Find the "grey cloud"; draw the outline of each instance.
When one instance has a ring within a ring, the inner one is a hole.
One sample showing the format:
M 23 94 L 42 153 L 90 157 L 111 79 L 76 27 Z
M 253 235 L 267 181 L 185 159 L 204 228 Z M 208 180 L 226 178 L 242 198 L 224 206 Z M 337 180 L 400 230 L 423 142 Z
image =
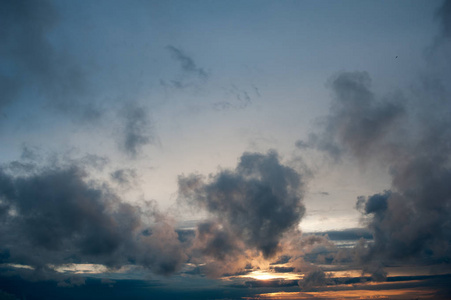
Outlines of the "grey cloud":
M 129 186 L 136 180 L 137 174 L 135 169 L 120 169 L 111 173 L 110 175 L 113 181 L 117 183 L 122 186 Z
M 368 198 L 365 202 L 365 213 L 368 214 L 372 213 L 377 214 L 384 214 L 387 209 L 387 201 L 391 194 L 391 192 L 389 191 L 385 191 L 384 194 L 376 194 L 369 197 Z
M 362 248 L 360 259 L 367 269 L 374 273 L 375 278 L 384 279 L 383 265 L 394 260 L 412 261 L 418 263 L 425 261 L 446 262 L 451 258 L 451 229 L 449 221 L 451 202 L 451 171 L 450 166 L 451 140 L 451 106 L 449 93 L 439 84 L 419 87 L 422 93 L 417 93 L 407 100 L 397 96 L 389 96 L 380 101 L 370 90 L 370 78 L 366 72 L 346 72 L 333 79 L 331 86 L 335 94 L 329 115 L 324 122 L 324 131 L 313 135 L 309 142 L 309 146 L 326 151 L 336 158 L 345 154 L 363 164 L 369 166 L 374 163 L 387 167 L 392 180 L 390 190 L 367 197 L 362 196 L 358 198 L 356 206 L 363 214 L 374 237 L 374 243 Z
M 338 230 L 333 230 L 322 232 L 314 233 L 314 235 L 318 235 L 323 236 L 327 235 L 330 240 L 335 241 L 340 240 L 340 241 L 344 240 L 348 240 L 350 241 L 355 240 L 359 240 L 360 238 L 364 238 L 370 241 L 372 238 L 371 232 L 366 229 L 362 228 L 348 228 L 350 229 Z M 306 234 L 303 235 L 306 236 Z
M 109 158 L 108 157 L 91 154 L 86 154 L 86 155 L 75 161 L 74 164 L 80 165 L 85 167 L 89 167 L 98 170 L 102 171 L 110 162 Z
M 196 237 L 194 249 L 196 251 L 200 251 L 202 255 L 207 255 L 219 260 L 225 260 L 227 255 L 232 255 L 238 256 L 240 251 L 242 250 L 236 240 L 236 236 L 231 232 L 226 229 L 222 228 L 221 224 L 213 221 L 209 221 L 198 224 L 196 233 Z
M 442 32 L 443 37 L 447 38 L 451 38 L 451 1 L 447 0 L 445 0 L 440 8 L 438 9 L 436 14 L 440 21 L 441 22 Z
M 306 274 L 306 276 L 301 280 L 298 283 L 302 291 L 307 291 L 312 289 L 313 288 L 322 286 L 326 285 L 331 282 L 323 271 L 319 269 L 316 269 Z
M 58 23 L 59 15 L 51 1 L 40 1 L 39 3 L 31 1 L 14 1 L 9 0 L 1 2 L 0 17 L 0 38 L 2 42 L 0 46 L 0 62 L 9 67 L 0 72 L 0 86 L 2 93 L 0 100 L 0 109 L 19 99 L 24 89 L 34 88 L 47 99 L 47 105 L 77 118 L 88 119 L 94 119 L 100 116 L 101 112 L 92 102 L 82 101 L 80 97 L 85 95 L 89 86 L 84 72 L 80 66 L 70 55 L 57 50 L 49 40 L 48 35 Z
M 293 267 L 271 267 L 272 270 L 273 268 L 275 272 L 282 273 L 288 273 L 293 272 L 295 268 Z
M 120 141 L 120 145 L 124 152 L 132 157 L 136 157 L 141 151 L 144 146 L 155 142 L 155 137 L 153 134 L 153 129 L 148 111 L 145 107 L 144 107 L 133 104 L 126 106 L 119 112 L 123 122 L 122 127 L 123 125 Z
M 315 147 L 327 152 L 336 159 L 339 159 L 344 152 L 348 152 L 357 157 L 362 157 L 378 151 L 381 146 L 386 147 L 381 143 L 395 127 L 398 121 L 404 114 L 403 100 L 400 95 L 396 95 L 396 99 L 382 100 L 377 99 L 370 89 L 371 85 L 371 80 L 369 76 L 366 72 L 343 72 L 331 80 L 330 85 L 335 95 L 334 100 L 331 106 L 331 114 L 322 122 L 325 129 L 321 134 L 312 133 L 309 137 L 308 141 L 297 141 L 298 148 Z
M 234 171 L 224 170 L 210 177 L 207 183 L 202 177 L 195 175 L 183 176 L 179 177 L 179 194 L 188 201 L 206 210 L 217 219 L 216 223 L 220 224 L 209 243 L 211 252 L 217 255 L 223 255 L 219 252 L 224 250 L 215 248 L 217 244 L 227 245 L 231 249 L 241 243 L 247 248 L 259 250 L 266 257 L 272 257 L 279 249 L 279 244 L 283 234 L 295 228 L 303 216 L 305 211 L 302 201 L 304 184 L 304 178 L 294 170 L 281 164 L 275 151 L 265 155 L 256 153 L 244 153 L 238 165 Z M 197 238 L 201 238 L 203 230 L 199 226 Z
M 329 115 L 324 119 L 323 131 L 314 133 L 308 142 L 299 142 L 299 147 L 308 146 L 327 151 L 336 158 L 344 154 L 370 167 L 373 163 L 387 168 L 392 183 L 389 190 L 368 197 L 362 196 L 358 197 L 356 207 L 363 215 L 364 221 L 373 234 L 374 242 L 366 245 L 359 243 L 351 256 L 357 262 L 377 280 L 385 280 L 386 274 L 383 267 L 395 261 L 414 264 L 431 263 L 440 263 L 450 270 L 451 250 L 451 226 L 449 219 L 451 212 L 451 145 L 451 95 L 445 83 L 451 81 L 449 70 L 451 61 L 449 51 L 450 1 L 445 1 L 437 14 L 443 26 L 439 42 L 436 41 L 428 55 L 428 68 L 421 73 L 419 84 L 414 85 L 412 91 L 407 91 L 409 98 L 397 95 L 390 95 L 381 100 L 370 90 L 370 78 L 366 72 L 349 72 L 341 73 L 331 81 L 331 87 L 335 94 Z
M 169 44 L 166 48 L 171 54 L 174 59 L 178 61 L 181 65 L 181 67 L 184 71 L 188 73 L 197 75 L 198 77 L 202 79 L 206 79 L 208 76 L 206 72 L 201 68 L 198 67 L 195 63 L 193 59 L 187 55 L 181 50 Z
M 186 258 L 174 228 L 156 209 L 152 203 L 146 206 L 136 206 L 122 202 L 120 198 L 111 191 L 105 183 L 96 184 L 88 180 L 86 172 L 77 167 L 48 167 L 35 170 L 26 175 L 17 176 L 4 169 L 0 169 L 1 228 L 0 241 L 2 252 L 7 253 L 1 260 L 5 263 L 25 264 L 35 268 L 34 275 L 38 277 L 49 272 L 48 266 L 69 263 L 96 263 L 116 268 L 126 264 L 133 264 L 146 267 L 155 273 L 167 275 L 178 270 Z M 153 224 L 144 224 L 143 217 L 153 219 Z M 145 229 L 152 234 L 142 234 Z

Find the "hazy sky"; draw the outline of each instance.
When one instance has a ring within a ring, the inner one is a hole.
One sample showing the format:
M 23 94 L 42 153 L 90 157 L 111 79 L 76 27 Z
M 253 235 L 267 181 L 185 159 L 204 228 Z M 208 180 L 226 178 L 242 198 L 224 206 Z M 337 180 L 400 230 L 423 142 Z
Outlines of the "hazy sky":
M 160 281 L 180 286 L 227 275 L 251 273 L 263 268 L 295 274 L 296 291 L 307 291 L 318 284 L 330 286 L 333 268 L 318 268 L 322 264 L 348 264 L 343 269 L 363 270 L 375 280 L 387 278 L 386 266 L 410 267 L 421 258 L 421 265 L 439 265 L 440 272 L 426 271 L 427 275 L 448 274 L 450 253 L 451 173 L 450 160 L 451 2 L 438 0 L 374 1 L 26 1 L 1 0 L 0 15 L 0 261 L 3 274 L 19 274 L 22 285 L 35 278 L 53 280 L 62 286 L 84 284 L 86 280 L 60 268 L 67 264 L 97 266 L 96 277 L 112 281 L 114 271 L 134 279 L 175 274 Z M 354 248 L 340 248 L 332 235 L 350 233 Z M 4 296 L 20 295 L 5 288 L 11 277 L 2 274 Z M 364 246 L 355 242 L 362 236 L 372 241 Z M 231 294 L 231 298 L 255 295 L 249 292 Z M 317 240 L 301 232 L 318 232 Z M 286 297 L 311 297 L 295 294 Z

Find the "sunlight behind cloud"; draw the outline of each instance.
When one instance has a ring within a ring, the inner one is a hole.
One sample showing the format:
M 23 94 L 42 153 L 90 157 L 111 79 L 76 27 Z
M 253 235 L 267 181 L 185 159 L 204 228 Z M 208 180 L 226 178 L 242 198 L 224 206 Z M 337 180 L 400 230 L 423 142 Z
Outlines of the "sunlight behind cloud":
M 272 272 L 265 270 L 266 271 L 258 270 L 257 271 L 253 271 L 245 275 L 238 276 L 241 278 L 250 278 L 258 280 L 270 280 L 277 279 L 292 280 L 296 280 L 300 279 L 304 276 L 303 275 L 289 272 L 288 273 L 284 273 Z

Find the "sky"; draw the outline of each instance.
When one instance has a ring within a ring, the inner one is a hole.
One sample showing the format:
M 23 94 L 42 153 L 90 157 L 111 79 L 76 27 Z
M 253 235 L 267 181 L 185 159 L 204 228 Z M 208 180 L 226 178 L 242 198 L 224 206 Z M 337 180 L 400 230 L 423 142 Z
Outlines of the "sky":
M 96 1 L 0 0 L 0 299 L 8 299 L 371 299 L 450 299 L 451 265 L 451 88 L 451 2 L 439 0 L 247 1 Z

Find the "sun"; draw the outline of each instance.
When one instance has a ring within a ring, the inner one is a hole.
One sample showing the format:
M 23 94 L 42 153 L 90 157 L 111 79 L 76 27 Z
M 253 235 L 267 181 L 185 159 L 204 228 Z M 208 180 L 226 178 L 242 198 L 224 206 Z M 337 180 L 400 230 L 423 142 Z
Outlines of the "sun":
M 240 277 L 245 278 L 252 278 L 252 279 L 265 281 L 266 280 L 280 279 L 287 280 L 297 280 L 301 278 L 302 277 L 298 274 L 289 272 L 287 273 L 281 273 L 273 272 L 265 270 L 257 270 L 249 273 L 245 275 L 240 276 Z

